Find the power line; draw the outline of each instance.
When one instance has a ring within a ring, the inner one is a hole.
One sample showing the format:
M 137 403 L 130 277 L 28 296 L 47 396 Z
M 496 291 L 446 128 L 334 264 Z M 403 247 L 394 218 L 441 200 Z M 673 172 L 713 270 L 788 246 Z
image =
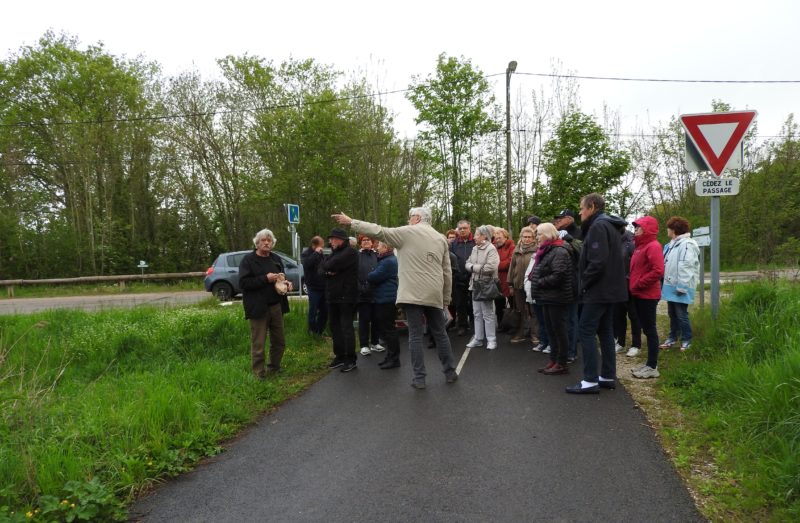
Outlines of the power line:
M 681 79 L 647 78 L 617 77 L 593 76 L 547 73 L 534 73 L 516 72 L 515 74 L 519 75 L 543 77 L 591 80 L 619 81 L 640 82 L 673 83 L 697 83 L 720 84 L 800 84 L 800 80 L 722 80 L 700 79 Z

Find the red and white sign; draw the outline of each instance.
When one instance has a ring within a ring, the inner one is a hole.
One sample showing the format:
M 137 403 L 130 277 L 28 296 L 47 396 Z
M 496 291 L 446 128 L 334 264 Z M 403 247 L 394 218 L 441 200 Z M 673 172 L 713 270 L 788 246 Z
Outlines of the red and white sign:
M 705 161 L 708 167 L 716 176 L 720 176 L 729 164 L 734 154 L 755 117 L 757 111 L 731 112 L 681 115 L 680 119 L 690 139 Z

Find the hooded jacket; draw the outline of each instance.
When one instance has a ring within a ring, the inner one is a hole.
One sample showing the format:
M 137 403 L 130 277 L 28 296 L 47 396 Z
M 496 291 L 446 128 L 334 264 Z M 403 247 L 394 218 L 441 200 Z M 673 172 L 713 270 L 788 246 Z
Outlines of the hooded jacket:
M 649 215 L 634 221 L 634 225 L 639 225 L 643 232 L 639 235 L 634 236 L 635 249 L 631 258 L 630 265 L 629 290 L 632 297 L 640 299 L 659 300 L 661 296 L 661 280 L 664 274 L 664 263 L 661 244 L 656 239 L 659 228 L 657 220 Z
M 689 232 L 675 238 L 665 247 L 664 256 L 665 269 L 662 291 L 662 299 L 669 301 L 689 304 L 693 303 L 697 285 L 699 280 L 699 248 L 695 240 L 691 237 Z
M 622 218 L 598 212 L 583 222 L 584 239 L 579 262 L 579 298 L 582 303 L 616 303 L 628 301 L 626 276 L 621 245 L 622 232 L 627 223 Z

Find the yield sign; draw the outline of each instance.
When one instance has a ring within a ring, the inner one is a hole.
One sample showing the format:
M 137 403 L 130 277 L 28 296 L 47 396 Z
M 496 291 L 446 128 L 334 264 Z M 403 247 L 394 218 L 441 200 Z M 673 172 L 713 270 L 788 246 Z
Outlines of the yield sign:
M 756 116 L 756 111 L 741 111 L 737 112 L 709 113 L 703 114 L 681 115 L 680 119 L 686 131 L 692 142 L 703 157 L 710 170 L 719 177 L 728 164 L 747 130 Z

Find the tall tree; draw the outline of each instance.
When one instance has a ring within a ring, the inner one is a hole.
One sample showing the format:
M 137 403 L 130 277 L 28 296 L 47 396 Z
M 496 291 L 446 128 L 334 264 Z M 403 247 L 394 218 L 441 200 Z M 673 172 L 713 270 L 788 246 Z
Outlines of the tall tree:
M 419 113 L 415 121 L 426 125 L 427 129 L 421 133 L 421 138 L 427 140 L 439 150 L 441 164 L 440 179 L 446 184 L 445 193 L 450 199 L 447 214 L 455 218 L 465 217 L 467 189 L 464 185 L 464 170 L 469 160 L 469 152 L 473 139 L 501 127 L 487 114 L 494 101 L 489 85 L 481 71 L 473 67 L 469 59 L 448 57 L 443 52 L 437 59 L 436 72 L 424 80 L 415 77 L 407 96 Z

